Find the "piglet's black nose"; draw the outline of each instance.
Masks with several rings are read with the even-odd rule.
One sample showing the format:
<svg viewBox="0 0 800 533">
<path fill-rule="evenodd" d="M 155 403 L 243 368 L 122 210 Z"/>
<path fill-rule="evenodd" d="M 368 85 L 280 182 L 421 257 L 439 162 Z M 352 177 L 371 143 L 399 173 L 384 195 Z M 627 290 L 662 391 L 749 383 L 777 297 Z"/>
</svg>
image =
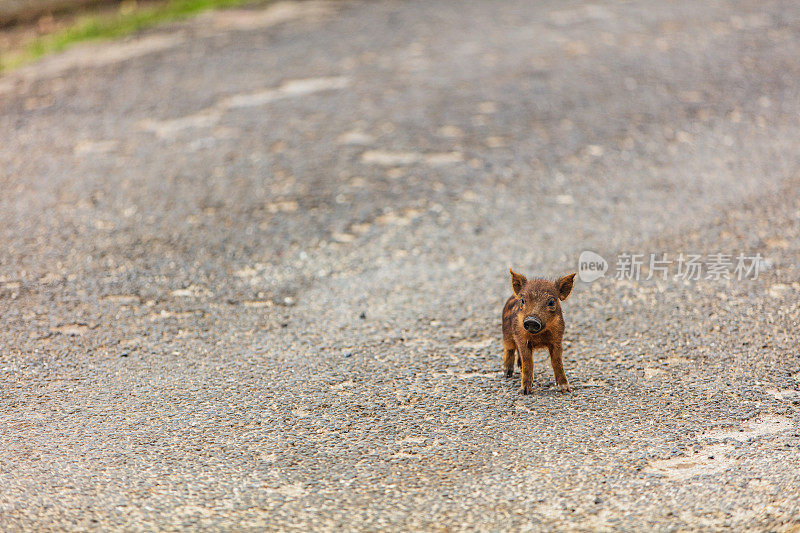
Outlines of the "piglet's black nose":
<svg viewBox="0 0 800 533">
<path fill-rule="evenodd" d="M 543 329 L 543 324 L 538 318 L 534 317 L 528 317 L 523 320 L 523 325 L 526 330 L 532 333 L 537 333 Z"/>
</svg>

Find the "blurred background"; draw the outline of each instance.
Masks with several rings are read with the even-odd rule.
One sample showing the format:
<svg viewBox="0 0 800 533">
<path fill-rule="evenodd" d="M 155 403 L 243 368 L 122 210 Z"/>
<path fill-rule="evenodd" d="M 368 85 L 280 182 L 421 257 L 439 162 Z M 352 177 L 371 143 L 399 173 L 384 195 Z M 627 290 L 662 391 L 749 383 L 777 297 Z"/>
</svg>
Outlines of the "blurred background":
<svg viewBox="0 0 800 533">
<path fill-rule="evenodd" d="M 800 3 L 775 1 L 316 1 L 12 2 L 0 1 L 0 333 L 0 529 L 228 529 L 481 530 L 742 529 L 795 531 L 800 515 L 798 456 L 800 277 Z M 579 282 L 564 305 L 565 369 L 576 394 L 559 394 L 545 354 L 536 355 L 533 395 L 519 394 L 519 374 L 507 380 L 501 372 L 500 311 L 510 292 L 508 269 L 550 278 L 574 272 L 586 250 L 609 262 L 603 278 Z M 619 275 L 619 257 L 701 256 L 705 268 L 697 278 L 654 275 L 646 262 L 639 277 Z M 708 276 L 710 257 L 760 257 L 757 277 Z"/>
<path fill-rule="evenodd" d="M 6 27 L 17 24 L 39 20 L 43 17 L 51 17 L 55 14 L 75 13 L 89 7 L 97 7 L 104 4 L 111 5 L 120 3 L 115 1 L 77 0 L 4 0 L 0 17 L 1 23 Z"/>
</svg>

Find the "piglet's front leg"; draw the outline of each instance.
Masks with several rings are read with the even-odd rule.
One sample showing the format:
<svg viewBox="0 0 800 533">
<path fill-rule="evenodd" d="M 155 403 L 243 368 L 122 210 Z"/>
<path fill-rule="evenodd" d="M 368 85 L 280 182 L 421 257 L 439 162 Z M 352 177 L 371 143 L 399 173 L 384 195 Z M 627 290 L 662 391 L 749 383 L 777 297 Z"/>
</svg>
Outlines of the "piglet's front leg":
<svg viewBox="0 0 800 533">
<path fill-rule="evenodd" d="M 532 350 L 525 344 L 521 346 L 518 346 L 518 350 L 521 361 L 522 372 L 521 390 L 523 394 L 528 394 L 532 391 L 533 377 L 533 359 Z"/>
<path fill-rule="evenodd" d="M 562 355 L 562 347 L 560 343 L 549 346 L 548 348 L 550 355 L 552 368 L 553 368 L 555 380 L 561 392 L 564 393 L 571 392 L 571 388 L 563 368 Z"/>
</svg>

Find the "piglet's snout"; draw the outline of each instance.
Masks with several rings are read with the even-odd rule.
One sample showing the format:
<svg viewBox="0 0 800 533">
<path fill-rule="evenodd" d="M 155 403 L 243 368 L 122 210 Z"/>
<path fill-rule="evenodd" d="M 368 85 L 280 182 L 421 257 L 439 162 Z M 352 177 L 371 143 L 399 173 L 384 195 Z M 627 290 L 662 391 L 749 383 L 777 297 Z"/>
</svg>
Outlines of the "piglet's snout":
<svg viewBox="0 0 800 533">
<path fill-rule="evenodd" d="M 536 317 L 530 316 L 525 318 L 523 322 L 523 326 L 528 332 L 533 333 L 538 333 L 543 329 L 543 325 L 540 319 Z"/>
</svg>

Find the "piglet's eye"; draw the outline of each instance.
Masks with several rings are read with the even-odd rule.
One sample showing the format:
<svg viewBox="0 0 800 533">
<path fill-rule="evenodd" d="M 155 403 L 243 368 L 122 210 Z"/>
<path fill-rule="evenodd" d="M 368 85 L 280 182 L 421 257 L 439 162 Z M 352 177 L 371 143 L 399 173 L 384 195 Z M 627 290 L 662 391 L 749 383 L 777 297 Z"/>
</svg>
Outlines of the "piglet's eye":
<svg viewBox="0 0 800 533">
<path fill-rule="evenodd" d="M 520 299 L 520 304 L 523 305 L 525 304 L 525 300 L 524 299 Z"/>
<path fill-rule="evenodd" d="M 555 305 L 556 302 L 554 298 L 551 298 L 547 301 L 547 305 L 551 307 Z"/>
</svg>

